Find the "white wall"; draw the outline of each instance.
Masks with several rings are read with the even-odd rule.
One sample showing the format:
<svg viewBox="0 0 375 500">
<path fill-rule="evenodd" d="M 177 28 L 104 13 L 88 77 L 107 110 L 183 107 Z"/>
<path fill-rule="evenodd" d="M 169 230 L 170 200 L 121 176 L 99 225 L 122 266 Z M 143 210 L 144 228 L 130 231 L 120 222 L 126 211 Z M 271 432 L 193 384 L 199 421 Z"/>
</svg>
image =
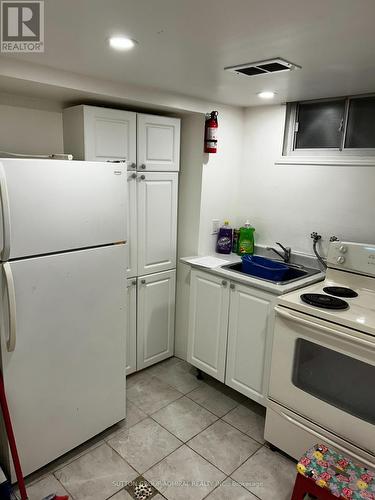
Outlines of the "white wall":
<svg viewBox="0 0 375 500">
<path fill-rule="evenodd" d="M 210 253 L 215 250 L 216 236 L 211 234 L 211 220 L 217 218 L 222 221 L 227 218 L 231 219 L 236 212 L 240 170 L 242 157 L 242 140 L 243 110 L 222 106 L 216 108 L 219 113 L 219 124 L 218 153 L 209 155 L 203 153 L 204 121 L 204 114 L 194 114 L 182 118 L 181 162 L 179 204 L 178 256 L 185 256 Z M 187 351 L 188 319 L 190 283 L 190 267 L 179 262 L 177 269 L 176 318 L 175 351 L 177 356 L 185 358 Z"/>
<path fill-rule="evenodd" d="M 0 104 L 0 150 L 17 153 L 34 154 L 63 153 L 62 116 L 61 112 L 41 109 L 36 109 L 3 104 Z"/>
<path fill-rule="evenodd" d="M 227 218 L 234 226 L 238 209 L 239 179 L 241 170 L 243 139 L 243 109 L 223 107 L 218 109 L 219 113 L 218 120 L 219 124 L 218 135 L 218 150 L 216 154 L 205 155 L 202 176 L 202 186 L 199 243 L 199 255 L 214 252 L 216 243 L 216 235 L 212 235 L 212 219 L 218 219 L 222 222 Z"/>
<path fill-rule="evenodd" d="M 269 244 L 279 240 L 297 251 L 311 253 L 311 245 L 310 232 L 315 231 L 320 232 L 325 239 L 322 246 L 325 248 L 330 235 L 335 235 L 342 240 L 375 243 L 375 167 L 289 166 L 282 166 L 273 164 L 281 155 L 285 114 L 285 106 L 278 105 L 255 108 L 248 108 L 245 113 L 243 161 L 239 181 L 238 214 L 241 218 L 249 217 L 256 229 L 256 240 L 262 244 Z"/>
</svg>

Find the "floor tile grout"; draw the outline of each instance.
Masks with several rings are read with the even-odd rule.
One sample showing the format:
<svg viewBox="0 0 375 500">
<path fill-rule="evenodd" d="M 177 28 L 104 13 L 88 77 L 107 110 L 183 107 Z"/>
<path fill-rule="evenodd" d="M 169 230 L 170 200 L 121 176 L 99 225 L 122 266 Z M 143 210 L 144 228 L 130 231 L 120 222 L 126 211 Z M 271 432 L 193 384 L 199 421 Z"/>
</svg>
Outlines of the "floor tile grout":
<svg viewBox="0 0 375 500">
<path fill-rule="evenodd" d="M 213 466 L 221 472 L 226 475 L 230 476 L 236 471 L 248 460 L 253 456 L 254 456 L 256 452 L 260 450 L 262 446 L 249 455 L 245 460 L 228 475 L 226 472 L 221 469 L 216 465 L 214 464 L 208 459 L 202 455 L 197 451 L 190 446 L 189 445 L 188 443 L 185 443 L 190 449 L 196 453 Z"/>
<path fill-rule="evenodd" d="M 133 404 L 139 409 L 143 411 L 147 416 L 151 416 L 152 413 L 155 413 L 160 410 L 168 406 L 174 402 L 184 397 L 184 394 L 182 394 L 182 395 L 170 402 L 156 410 L 151 413 L 146 412 L 145 410 L 138 406 L 129 399 L 132 403 Z M 168 386 L 171 388 L 175 390 L 177 390 L 178 389 L 174 389 L 172 386 Z M 179 390 L 178 392 L 180 392 Z"/>
<path fill-rule="evenodd" d="M 251 439 L 261 446 L 265 445 L 265 443 L 262 443 L 250 435 L 244 432 L 240 429 L 239 429 L 229 422 L 228 423 L 225 419 L 224 421 L 222 416 L 220 419 L 221 420 L 225 423 L 229 425 L 234 429 L 241 433 L 247 437 Z"/>
<path fill-rule="evenodd" d="M 69 495 L 70 499 L 71 500 L 75 500 L 73 496 L 69 490 L 69 489 L 64 486 L 61 482 L 55 475 L 53 472 L 53 477 L 55 477 L 55 478 L 58 482 Z"/>
<path fill-rule="evenodd" d="M 221 418 L 214 413 L 202 405 L 198 403 L 190 398 L 188 398 L 188 399 L 214 416 L 218 419 Z M 183 398 L 178 398 L 162 408 L 160 408 L 160 410 L 158 410 L 148 415 L 150 416 L 154 415 L 156 413 L 162 409 L 164 409 L 168 406 Z M 185 397 L 184 395 L 183 397 Z"/>
<path fill-rule="evenodd" d="M 159 464 L 164 460 L 174 453 L 175 452 L 185 445 L 185 443 L 183 442 L 181 442 L 181 445 L 180 445 L 175 449 L 171 452 L 166 455 L 165 457 L 159 460 L 154 464 L 147 469 L 142 475 L 146 474 L 148 472 L 154 467 Z"/>
</svg>

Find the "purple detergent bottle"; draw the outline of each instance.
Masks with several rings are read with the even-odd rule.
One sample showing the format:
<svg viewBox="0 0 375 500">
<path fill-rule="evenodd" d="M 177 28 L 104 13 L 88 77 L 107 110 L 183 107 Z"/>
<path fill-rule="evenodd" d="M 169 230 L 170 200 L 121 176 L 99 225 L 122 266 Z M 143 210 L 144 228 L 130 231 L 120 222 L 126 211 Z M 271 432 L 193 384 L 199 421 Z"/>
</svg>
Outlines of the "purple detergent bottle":
<svg viewBox="0 0 375 500">
<path fill-rule="evenodd" d="M 229 225 L 229 221 L 224 221 L 224 225 L 219 230 L 217 241 L 216 250 L 218 253 L 225 254 L 230 254 L 232 249 L 233 231 Z"/>
</svg>

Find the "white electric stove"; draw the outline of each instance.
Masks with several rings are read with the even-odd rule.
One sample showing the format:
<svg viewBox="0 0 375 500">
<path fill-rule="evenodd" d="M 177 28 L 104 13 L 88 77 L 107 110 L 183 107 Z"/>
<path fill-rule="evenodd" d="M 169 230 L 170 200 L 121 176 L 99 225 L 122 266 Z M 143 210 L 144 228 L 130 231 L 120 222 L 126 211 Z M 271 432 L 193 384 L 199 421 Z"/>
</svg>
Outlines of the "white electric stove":
<svg viewBox="0 0 375 500">
<path fill-rule="evenodd" d="M 272 444 L 298 459 L 308 447 L 320 441 L 341 451 L 369 466 L 375 466 L 375 320 L 375 245 L 360 244 L 348 242 L 333 242 L 330 246 L 327 260 L 328 266 L 326 280 L 280 297 L 275 308 L 275 322 L 265 437 Z"/>
</svg>

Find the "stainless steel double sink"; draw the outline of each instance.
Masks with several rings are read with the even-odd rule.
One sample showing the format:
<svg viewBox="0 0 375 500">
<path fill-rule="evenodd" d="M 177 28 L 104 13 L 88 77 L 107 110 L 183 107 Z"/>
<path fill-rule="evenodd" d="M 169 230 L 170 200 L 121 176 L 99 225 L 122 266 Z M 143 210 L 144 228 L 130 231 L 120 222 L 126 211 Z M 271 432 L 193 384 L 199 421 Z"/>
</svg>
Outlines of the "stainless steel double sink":
<svg viewBox="0 0 375 500">
<path fill-rule="evenodd" d="M 236 263 L 222 266 L 222 269 L 230 270 L 243 276 L 250 276 L 254 278 L 259 280 L 273 283 L 283 285 L 291 283 L 296 281 L 301 280 L 310 276 L 320 273 L 319 269 L 309 268 L 301 265 L 286 263 L 285 264 L 289 269 L 286 274 L 283 280 L 279 281 L 272 280 L 263 278 L 247 273 L 242 270 L 242 262 L 238 262 Z M 271 259 L 275 262 L 280 262 L 282 261 L 275 259 Z"/>
</svg>

